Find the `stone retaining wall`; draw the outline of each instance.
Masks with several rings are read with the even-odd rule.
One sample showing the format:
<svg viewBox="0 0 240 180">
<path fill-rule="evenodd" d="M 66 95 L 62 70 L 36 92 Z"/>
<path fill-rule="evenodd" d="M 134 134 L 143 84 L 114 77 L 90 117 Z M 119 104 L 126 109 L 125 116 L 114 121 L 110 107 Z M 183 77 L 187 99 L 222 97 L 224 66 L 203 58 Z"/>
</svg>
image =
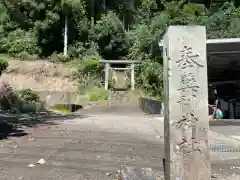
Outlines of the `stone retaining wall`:
<svg viewBox="0 0 240 180">
<path fill-rule="evenodd" d="M 163 114 L 163 110 L 162 103 L 160 101 L 144 98 L 139 98 L 139 108 L 142 109 L 143 112 L 147 114 L 161 114 L 161 115 Z"/>
</svg>

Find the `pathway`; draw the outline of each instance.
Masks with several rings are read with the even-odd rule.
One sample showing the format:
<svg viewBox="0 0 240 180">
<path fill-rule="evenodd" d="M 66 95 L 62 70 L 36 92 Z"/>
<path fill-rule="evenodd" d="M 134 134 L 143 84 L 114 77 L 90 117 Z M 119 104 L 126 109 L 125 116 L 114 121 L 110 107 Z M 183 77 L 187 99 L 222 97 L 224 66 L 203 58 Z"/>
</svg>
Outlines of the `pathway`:
<svg viewBox="0 0 240 180">
<path fill-rule="evenodd" d="M 95 180 L 112 180 L 116 178 L 116 171 L 120 169 L 121 165 L 125 165 L 137 167 L 151 167 L 160 173 L 162 169 L 163 146 L 162 141 L 148 123 L 148 118 L 142 115 L 135 109 L 130 110 L 127 108 L 119 113 L 112 111 L 106 114 L 99 112 L 95 109 L 95 114 L 88 114 L 88 111 L 84 112 L 85 118 L 62 121 L 58 126 L 43 125 L 37 128 L 28 129 L 28 133 L 34 135 L 17 138 L 11 140 L 7 143 L 3 143 L 0 148 L 0 154 L 1 158 L 0 163 L 1 174 L 0 179 L 8 180 L 12 179 L 43 180 L 82 180 L 86 179 Z M 43 165 L 37 165 L 36 162 L 41 158 L 45 159 L 47 163 Z M 36 166 L 32 168 L 28 167 L 29 164 L 35 164 Z M 132 112 L 132 116 L 129 116 L 129 112 Z"/>
<path fill-rule="evenodd" d="M 1 173 L 0 180 L 16 180 L 20 179 L 27 180 L 82 180 L 86 179 L 91 180 L 111 180 L 116 179 L 116 173 L 122 166 L 147 167 L 154 168 L 160 178 L 162 174 L 162 169 L 163 147 L 162 130 L 155 127 L 162 127 L 157 123 L 161 122 L 155 117 L 143 115 L 137 108 L 129 107 L 120 107 L 122 108 L 98 106 L 87 110 L 80 111 L 83 117 L 70 120 L 55 121 L 60 125 L 42 125 L 36 128 L 23 128 L 29 135 L 8 140 L 0 144 L 0 165 Z M 230 155 L 225 153 L 212 153 L 212 168 L 214 173 L 221 174 L 215 179 L 224 180 L 229 176 L 231 180 L 240 180 L 239 176 L 240 172 L 240 153 L 231 153 Z M 40 165 L 35 163 L 42 158 L 46 160 L 46 164 Z M 28 167 L 29 164 L 34 164 L 36 167 Z"/>
</svg>

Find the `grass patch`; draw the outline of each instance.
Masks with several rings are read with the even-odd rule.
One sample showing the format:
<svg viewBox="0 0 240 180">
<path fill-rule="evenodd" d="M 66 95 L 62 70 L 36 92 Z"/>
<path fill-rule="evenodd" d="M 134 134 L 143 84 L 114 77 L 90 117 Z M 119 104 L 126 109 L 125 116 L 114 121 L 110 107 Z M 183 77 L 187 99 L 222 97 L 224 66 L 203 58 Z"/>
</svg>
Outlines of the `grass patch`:
<svg viewBox="0 0 240 180">
<path fill-rule="evenodd" d="M 99 102 L 103 102 L 107 100 L 108 99 L 109 91 L 106 90 L 102 88 L 95 88 L 91 90 L 87 93 L 88 100 L 90 101 Z"/>
<path fill-rule="evenodd" d="M 69 103 L 81 105 L 83 106 L 91 102 L 93 102 L 97 104 L 105 104 L 108 99 L 109 93 L 109 91 L 108 91 L 103 88 L 90 88 L 92 89 L 85 90 L 85 92 L 81 94 L 77 94 L 73 101 Z M 49 108 L 49 110 L 55 113 L 64 115 L 72 113 L 70 109 L 65 105 L 67 104 L 60 104 L 58 105 L 53 105 L 53 106 Z"/>
<path fill-rule="evenodd" d="M 90 102 L 95 102 L 99 104 L 105 103 L 108 99 L 108 98 L 110 91 L 106 90 L 103 88 L 99 88 L 93 87 L 95 88 L 90 88 L 82 89 L 82 92 L 77 95 L 75 99 L 72 103 L 76 104 L 80 104 L 84 106 Z"/>
<path fill-rule="evenodd" d="M 55 105 L 51 107 L 50 106 L 50 110 L 55 113 L 59 114 L 66 115 L 71 113 L 70 109 L 65 106 L 67 105 Z"/>
</svg>

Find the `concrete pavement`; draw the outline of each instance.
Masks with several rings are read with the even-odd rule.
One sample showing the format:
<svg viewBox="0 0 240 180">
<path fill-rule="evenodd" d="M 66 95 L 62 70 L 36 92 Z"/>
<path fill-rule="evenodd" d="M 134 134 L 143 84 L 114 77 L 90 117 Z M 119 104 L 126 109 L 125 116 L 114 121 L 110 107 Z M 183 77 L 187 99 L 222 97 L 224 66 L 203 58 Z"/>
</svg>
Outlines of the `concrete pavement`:
<svg viewBox="0 0 240 180">
<path fill-rule="evenodd" d="M 121 110 L 115 107 L 103 109 L 95 107 L 92 109 L 86 110 L 79 113 L 84 115 L 83 117 L 70 120 L 60 121 L 54 121 L 60 125 L 43 125 L 36 128 L 29 128 L 23 127 L 22 129 L 29 134 L 28 136 L 18 137 L 4 142 L 0 144 L 0 165 L 1 173 L 0 180 L 15 180 L 19 179 L 36 180 L 82 180 L 86 179 L 91 180 L 111 180 L 116 179 L 116 173 L 122 166 L 145 167 L 149 167 L 154 169 L 160 178 L 162 174 L 162 159 L 164 155 L 164 151 L 161 125 L 159 120 L 155 117 L 142 114 L 137 108 L 123 107 Z M 234 172 L 235 174 L 231 180 L 235 180 L 240 179 L 238 166 L 240 166 L 239 153 L 232 155 L 232 159 L 229 159 L 229 154 L 221 155 L 228 158 L 223 161 L 216 152 L 215 158 L 212 163 L 214 173 L 220 174 L 217 179 L 227 179 L 227 176 L 231 177 Z M 42 158 L 46 160 L 46 164 L 40 165 L 35 163 Z M 36 164 L 33 168 L 28 167 L 29 164 Z"/>
<path fill-rule="evenodd" d="M 87 179 L 92 180 L 111 180 L 116 179 L 116 172 L 121 166 L 148 167 L 154 168 L 158 174 L 162 174 L 162 168 L 163 146 L 162 141 L 148 123 L 145 116 L 133 112 L 133 116 L 125 115 L 122 113 L 118 114 L 112 113 L 104 114 L 96 114 L 88 115 L 84 118 L 77 118 L 72 120 L 60 121 L 56 121 L 59 125 L 50 126 L 44 125 L 37 128 L 22 128 L 29 133 L 29 136 L 20 137 L 8 140 L 0 145 L 0 165 L 1 173 L 0 180 L 18 179 L 37 180 L 81 180 Z M 35 163 L 42 158 L 48 163 L 41 165 Z M 33 168 L 28 167 L 29 164 L 35 164 Z"/>
<path fill-rule="evenodd" d="M 210 155 L 212 167 L 212 173 L 218 175 L 213 179 L 224 180 L 240 180 L 240 140 L 231 136 L 229 136 L 234 134 L 236 130 L 240 128 L 240 126 L 236 127 L 232 129 L 228 127 L 224 126 L 213 126 L 215 127 L 210 127 L 209 137 Z M 163 122 L 163 117 L 155 117 L 148 120 L 151 125 L 159 135 L 161 137 L 165 136 L 164 135 L 163 130 L 164 129 Z"/>
<path fill-rule="evenodd" d="M 208 134 L 210 149 L 211 147 L 212 152 L 216 151 L 221 152 L 239 152 L 240 154 L 240 126 L 234 127 L 236 126 L 229 126 L 231 127 L 225 126 L 210 126 L 210 130 Z M 162 117 L 157 117 L 149 119 L 149 122 L 151 125 L 159 135 L 163 137 L 164 135 L 164 118 Z M 225 147 L 225 146 L 229 149 L 224 149 Z M 219 144 L 219 148 L 218 146 Z"/>
</svg>

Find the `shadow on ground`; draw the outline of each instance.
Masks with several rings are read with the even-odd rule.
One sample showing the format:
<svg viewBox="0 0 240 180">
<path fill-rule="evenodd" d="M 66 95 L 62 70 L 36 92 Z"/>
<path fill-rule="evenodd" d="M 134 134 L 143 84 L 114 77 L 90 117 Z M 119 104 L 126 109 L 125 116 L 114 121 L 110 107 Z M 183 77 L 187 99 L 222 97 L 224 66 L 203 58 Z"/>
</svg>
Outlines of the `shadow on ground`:
<svg viewBox="0 0 240 180">
<path fill-rule="evenodd" d="M 0 140 L 7 139 L 5 138 L 12 137 L 16 137 L 25 136 L 29 134 L 21 127 L 29 128 L 38 127 L 36 126 L 43 125 L 58 125 L 57 121 L 72 120 L 70 119 L 80 118 L 84 118 L 87 116 L 73 114 L 61 115 L 56 113 L 50 112 L 43 112 L 36 114 L 12 114 L 7 112 L 1 111 L 0 112 Z"/>
<path fill-rule="evenodd" d="M 215 120 L 209 121 L 209 125 L 212 126 L 240 126 L 240 119 L 221 119 L 219 120 Z"/>
</svg>

